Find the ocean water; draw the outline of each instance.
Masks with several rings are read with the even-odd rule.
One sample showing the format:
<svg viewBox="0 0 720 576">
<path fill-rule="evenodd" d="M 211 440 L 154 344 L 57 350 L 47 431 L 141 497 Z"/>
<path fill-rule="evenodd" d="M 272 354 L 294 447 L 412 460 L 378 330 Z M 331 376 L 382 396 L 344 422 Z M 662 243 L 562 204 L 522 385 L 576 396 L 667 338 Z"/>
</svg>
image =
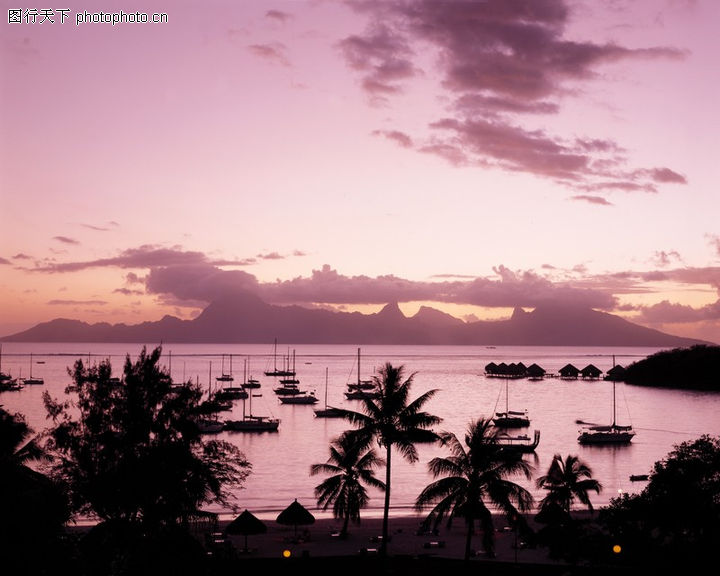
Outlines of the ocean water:
<svg viewBox="0 0 720 576">
<path fill-rule="evenodd" d="M 285 405 L 273 391 L 278 379 L 262 374 L 268 369 L 294 362 L 301 388 L 315 391 L 319 401 L 314 407 L 324 406 L 327 374 L 327 403 L 359 411 L 362 402 L 345 399 L 346 386 L 358 379 L 357 345 L 304 345 L 263 343 L 259 344 L 164 344 L 162 360 L 175 381 L 193 380 L 209 391 L 217 387 L 216 377 L 223 373 L 232 373 L 235 385 L 252 376 L 261 382 L 245 412 L 281 418 L 278 432 L 223 432 L 216 436 L 238 445 L 252 464 L 252 472 L 242 489 L 237 492 L 236 509 L 247 508 L 260 517 L 272 519 L 296 498 L 317 516 L 330 515 L 317 509 L 314 487 L 325 478 L 308 474 L 311 464 L 328 461 L 330 442 L 350 425 L 342 419 L 315 418 L 312 405 Z M 664 458 L 679 443 L 696 439 L 703 434 L 720 435 L 720 393 L 641 387 L 616 383 L 616 422 L 633 425 L 637 433 L 629 446 L 581 446 L 577 441 L 579 422 L 609 423 L 613 417 L 613 383 L 602 380 L 567 380 L 551 376 L 539 381 L 521 379 L 508 382 L 508 408 L 529 410 L 530 427 L 517 431 L 531 435 L 536 428 L 542 434 L 536 453 L 524 456 L 535 467 L 535 477 L 545 473 L 554 454 L 576 455 L 586 462 L 603 486 L 601 494 L 590 496 L 595 507 L 603 506 L 622 492 L 639 492 L 647 482 L 630 482 L 630 475 L 650 473 L 654 463 Z M 499 347 L 455 346 L 365 346 L 360 349 L 360 378 L 369 378 L 386 362 L 404 367 L 407 376 L 413 375 L 411 400 L 430 389 L 438 391 L 425 408 L 443 419 L 437 430 L 452 431 L 461 439 L 471 421 L 506 408 L 505 380 L 485 377 L 484 366 L 490 362 L 538 364 L 552 375 L 569 362 L 580 369 L 592 363 L 605 373 L 614 363 L 627 366 L 656 352 L 658 348 L 620 347 Z M 0 402 L 6 410 L 22 412 L 37 433 L 48 425 L 41 397 L 44 390 L 61 399 L 70 380 L 68 370 L 77 358 L 92 362 L 110 359 L 116 375 L 121 375 L 126 355 L 135 360 L 143 344 L 55 343 L 3 343 L 0 370 L 15 376 L 30 376 L 32 353 L 32 375 L 43 377 L 46 384 L 0 394 Z M 446 453 L 439 446 L 419 446 L 420 461 L 410 465 L 395 452 L 392 467 L 391 504 L 393 514 L 413 514 L 413 503 L 419 492 L 433 479 L 426 469 L 429 459 Z M 370 489 L 371 503 L 361 514 L 366 517 L 382 515 L 383 495 Z M 220 412 L 220 418 L 242 418 L 243 400 L 235 400 L 232 412 Z M 539 499 L 543 496 L 533 480 L 516 479 Z M 227 518 L 234 516 L 235 510 L 212 509 Z"/>
</svg>

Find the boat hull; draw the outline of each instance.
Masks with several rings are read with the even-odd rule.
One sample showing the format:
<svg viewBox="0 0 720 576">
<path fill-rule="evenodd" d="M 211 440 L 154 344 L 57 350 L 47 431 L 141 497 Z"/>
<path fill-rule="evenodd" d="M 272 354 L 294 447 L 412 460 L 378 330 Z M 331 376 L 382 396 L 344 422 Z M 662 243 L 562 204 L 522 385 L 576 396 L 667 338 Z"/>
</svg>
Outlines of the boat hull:
<svg viewBox="0 0 720 576">
<path fill-rule="evenodd" d="M 277 431 L 280 423 L 279 419 L 274 419 L 258 417 L 251 417 L 241 420 L 226 420 L 224 423 L 224 429 L 228 431 L 252 432 Z"/>
<path fill-rule="evenodd" d="M 598 444 L 629 444 L 636 433 L 628 426 L 595 426 L 581 431 L 578 437 L 578 442 L 585 445 Z"/>
</svg>

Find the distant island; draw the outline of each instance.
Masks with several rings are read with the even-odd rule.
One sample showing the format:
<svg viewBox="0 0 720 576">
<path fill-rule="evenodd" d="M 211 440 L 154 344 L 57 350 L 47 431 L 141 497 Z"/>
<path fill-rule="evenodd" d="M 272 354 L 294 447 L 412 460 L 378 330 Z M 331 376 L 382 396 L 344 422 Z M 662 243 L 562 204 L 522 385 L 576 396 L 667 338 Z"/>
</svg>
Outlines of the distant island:
<svg viewBox="0 0 720 576">
<path fill-rule="evenodd" d="M 341 312 L 292 306 L 270 305 L 248 292 L 211 302 L 196 319 L 186 321 L 169 315 L 156 322 L 145 322 L 133 325 L 101 323 L 90 324 L 72 319 L 57 319 L 37 325 L 27 330 L 0 338 L 3 342 L 98 342 L 121 343 L 154 342 L 177 343 L 256 343 L 271 342 L 275 339 L 300 344 L 454 345 L 589 346 L 683 347 L 713 343 L 668 334 L 632 323 L 619 317 L 584 307 L 562 304 L 544 304 L 529 312 L 517 307 L 509 320 L 467 322 L 432 308 L 422 307 L 414 316 L 406 317 L 396 303 L 389 303 L 378 313 L 368 314 Z"/>
</svg>

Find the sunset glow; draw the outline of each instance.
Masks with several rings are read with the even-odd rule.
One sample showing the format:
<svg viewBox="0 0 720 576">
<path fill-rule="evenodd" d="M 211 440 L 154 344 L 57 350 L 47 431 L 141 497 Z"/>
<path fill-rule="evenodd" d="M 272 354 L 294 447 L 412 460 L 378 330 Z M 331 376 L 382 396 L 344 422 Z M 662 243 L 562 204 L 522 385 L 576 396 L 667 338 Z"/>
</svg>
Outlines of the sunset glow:
<svg viewBox="0 0 720 576">
<path fill-rule="evenodd" d="M 64 21 L 4 21 L 0 51 L 2 123 L 0 134 L 0 337 L 55 318 L 134 324 L 170 315 L 193 319 L 214 297 L 249 289 L 268 302 L 373 312 L 394 301 L 410 316 L 424 304 L 466 320 L 507 318 L 516 306 L 529 310 L 546 301 L 577 302 L 668 333 L 720 342 L 720 182 L 717 57 L 720 4 L 714 0 L 537 0 L 529 3 L 504 0 L 384 0 L 375 2 L 315 0 L 199 1 L 143 1 L 131 10 L 167 14 L 167 23 L 76 23 L 76 14 L 129 11 L 127 3 L 77 1 Z M 18 6 L 1 0 L 4 15 Z"/>
</svg>

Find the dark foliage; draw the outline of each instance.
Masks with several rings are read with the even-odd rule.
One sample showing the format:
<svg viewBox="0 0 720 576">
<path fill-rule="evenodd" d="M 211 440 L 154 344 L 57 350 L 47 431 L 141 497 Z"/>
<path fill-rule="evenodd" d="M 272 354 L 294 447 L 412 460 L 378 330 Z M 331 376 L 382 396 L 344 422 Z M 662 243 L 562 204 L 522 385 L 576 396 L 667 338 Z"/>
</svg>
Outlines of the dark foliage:
<svg viewBox="0 0 720 576">
<path fill-rule="evenodd" d="M 29 464 L 41 462 L 46 457 L 22 414 L 11 414 L 0 407 L 0 557 L 3 563 L 3 568 L 14 574 L 45 574 L 61 569 L 63 565 L 47 555 L 55 553 L 60 559 L 68 556 L 62 534 L 64 523 L 69 516 L 68 503 L 60 487 L 49 478 L 31 468 Z M 36 554 L 37 547 L 42 548 L 47 554 Z"/>
<path fill-rule="evenodd" d="M 678 348 L 658 352 L 628 366 L 625 372 L 623 379 L 630 384 L 700 390 L 711 390 L 720 391 L 720 346 L 702 345 L 697 345 L 687 348 Z"/>
<path fill-rule="evenodd" d="M 507 450 L 496 441 L 497 431 L 490 419 L 480 418 L 469 424 L 462 442 L 454 433 L 443 431 L 440 435 L 443 445 L 449 449 L 449 456 L 433 458 L 427 465 L 435 480 L 424 488 L 416 500 L 415 507 L 418 511 L 433 506 L 424 523 L 436 529 L 445 518 L 449 527 L 456 516 L 464 520 L 466 532 L 464 559 L 469 560 L 471 553 L 471 540 L 478 523 L 483 533 L 483 545 L 489 557 L 494 557 L 495 541 L 495 531 L 491 506 L 497 508 L 515 524 L 516 531 L 527 526 L 521 512 L 529 511 L 533 503 L 533 498 L 529 491 L 509 479 L 517 476 L 529 479 L 532 473 L 532 466 L 522 459 L 522 454 Z"/>
<path fill-rule="evenodd" d="M 142 576 L 173 576 L 184 575 L 203 576 L 208 573 L 209 566 L 204 549 L 200 542 L 181 527 L 167 526 L 149 533 L 145 532 L 139 524 L 122 520 L 112 520 L 99 524 L 91 529 L 78 543 L 78 572 L 86 576 L 119 576 L 123 575 Z"/>
<path fill-rule="evenodd" d="M 160 346 L 149 354 L 143 349 L 137 361 L 126 358 L 121 381 L 111 378 L 112 369 L 109 360 L 87 368 L 80 359 L 69 372 L 77 388 L 77 401 L 61 403 L 53 400 L 46 391 L 44 398 L 47 411 L 55 425 L 48 430 L 47 449 L 58 458 L 50 470 L 53 478 L 65 485 L 74 513 L 91 514 L 100 518 L 104 533 L 120 536 L 112 539 L 118 550 L 105 548 L 103 562 L 116 562 L 123 566 L 137 557 L 152 563 L 140 541 L 150 543 L 158 549 L 181 538 L 193 519 L 203 514 L 202 506 L 212 503 L 228 505 L 233 497 L 232 488 L 240 486 L 250 471 L 250 465 L 236 446 L 224 441 L 204 440 L 197 425 L 199 401 L 203 393 L 191 383 L 175 386 L 167 372 L 158 366 L 161 351 Z M 83 545 L 80 550 L 91 551 L 98 549 L 97 545 Z"/>
<path fill-rule="evenodd" d="M 655 463 L 648 485 L 640 494 L 623 496 L 612 500 L 609 506 L 601 510 L 600 519 L 614 541 L 622 547 L 624 562 L 649 564 L 666 567 L 672 565 L 688 567 L 714 563 L 720 538 L 720 439 L 705 435 L 694 441 L 681 443 L 663 460 Z"/>
<path fill-rule="evenodd" d="M 437 393 L 437 389 L 428 390 L 417 398 L 411 401 L 409 397 L 415 373 L 405 378 L 405 366 L 394 366 L 387 361 L 373 378 L 376 390 L 380 393 L 378 399 L 369 398 L 363 399 L 362 412 L 346 411 L 343 416 L 357 428 L 349 432 L 348 441 L 368 445 L 374 440 L 385 449 L 385 490 L 384 499 L 382 541 L 380 545 L 380 555 L 386 556 L 389 533 L 389 512 L 390 506 L 392 453 L 395 449 L 407 462 L 414 463 L 419 459 L 417 445 L 434 443 L 440 440 L 440 436 L 432 430 L 433 426 L 440 423 L 442 419 L 423 410 L 424 405 Z"/>
</svg>

